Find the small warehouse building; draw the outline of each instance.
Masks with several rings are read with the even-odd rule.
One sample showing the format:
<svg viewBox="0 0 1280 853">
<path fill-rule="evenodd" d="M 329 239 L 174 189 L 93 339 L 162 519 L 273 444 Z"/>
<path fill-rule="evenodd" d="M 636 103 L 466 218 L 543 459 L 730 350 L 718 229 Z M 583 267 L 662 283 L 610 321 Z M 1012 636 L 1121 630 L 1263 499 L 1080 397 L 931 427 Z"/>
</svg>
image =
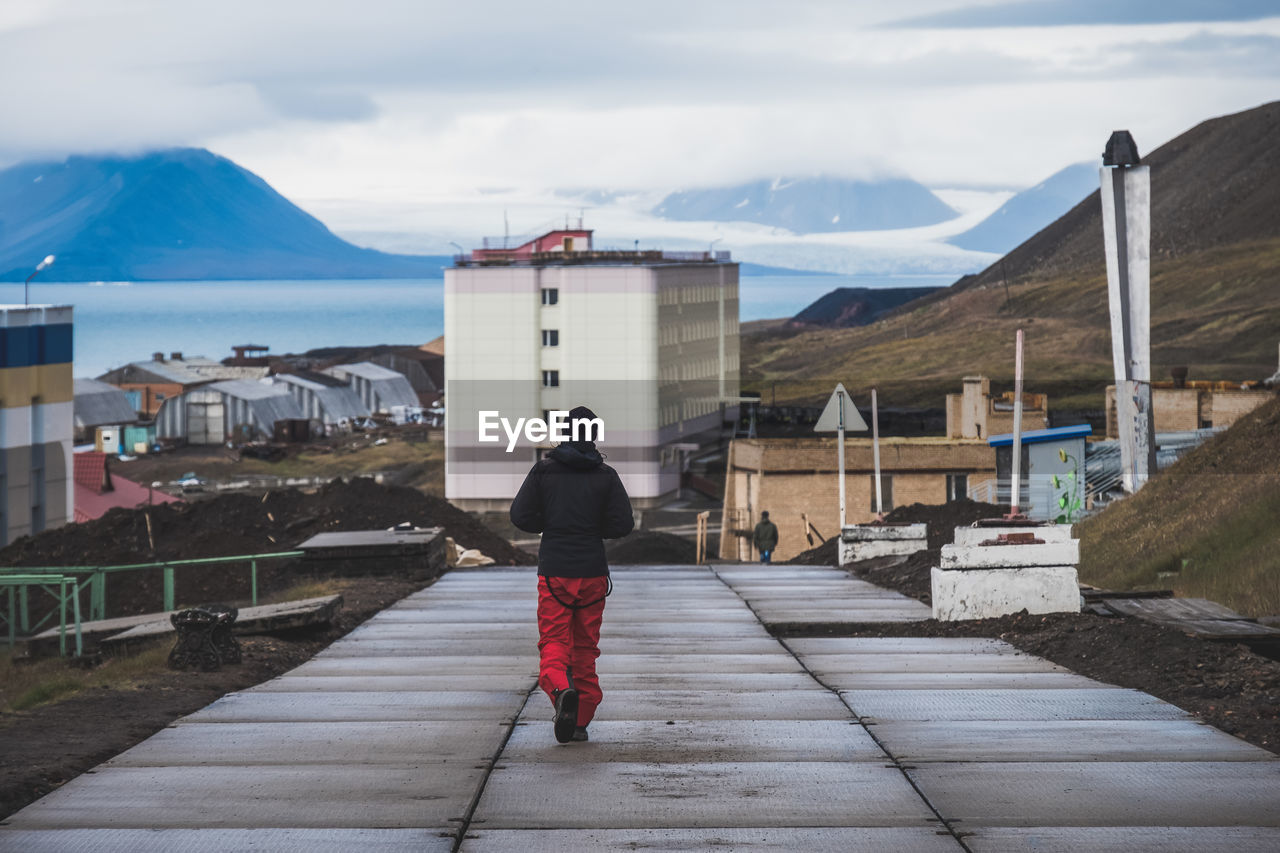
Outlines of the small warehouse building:
<svg viewBox="0 0 1280 853">
<path fill-rule="evenodd" d="M 338 378 L 321 373 L 307 372 L 277 375 L 272 379 L 287 390 L 297 401 L 305 417 L 322 425 L 327 433 L 337 430 L 349 430 L 355 421 L 370 416 L 370 410 L 350 386 Z"/>
<path fill-rule="evenodd" d="M 198 445 L 220 444 L 227 441 L 242 443 L 273 440 L 277 421 L 307 421 L 302 408 L 285 383 L 236 379 L 212 383 L 163 401 L 157 416 L 157 435 L 160 440 L 182 441 Z"/>
<path fill-rule="evenodd" d="M 137 413 L 123 390 L 107 383 L 87 378 L 75 378 L 73 382 L 74 404 L 74 435 L 76 443 L 93 442 L 97 428 L 107 426 L 121 427 L 135 423 L 138 419 Z"/>
<path fill-rule="evenodd" d="M 369 362 L 337 365 L 327 368 L 324 373 L 346 382 L 355 392 L 361 401 L 372 413 L 389 415 L 398 407 L 416 408 L 420 405 L 418 397 L 406 376 L 389 368 Z"/>
<path fill-rule="evenodd" d="M 839 534 L 836 439 L 816 438 L 735 439 L 730 446 L 727 462 L 719 557 L 726 559 L 754 559 L 750 535 L 762 511 L 768 511 L 780 534 L 774 560 L 786 560 Z M 996 453 L 983 439 L 881 437 L 882 500 L 885 511 L 911 503 L 939 504 L 967 497 L 970 490 L 996 477 Z M 875 519 L 875 484 L 872 440 L 868 438 L 845 439 L 847 524 L 867 523 Z M 818 532 L 811 544 L 808 534 Z"/>
</svg>

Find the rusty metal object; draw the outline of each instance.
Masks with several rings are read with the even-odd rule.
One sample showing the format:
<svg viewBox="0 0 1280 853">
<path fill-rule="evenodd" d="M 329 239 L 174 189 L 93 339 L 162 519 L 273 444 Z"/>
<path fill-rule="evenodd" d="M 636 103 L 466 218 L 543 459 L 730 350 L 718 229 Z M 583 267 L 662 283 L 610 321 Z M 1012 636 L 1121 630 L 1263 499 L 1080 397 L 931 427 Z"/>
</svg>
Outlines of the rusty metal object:
<svg viewBox="0 0 1280 853">
<path fill-rule="evenodd" d="M 979 547 L 1016 545 L 1045 544 L 1046 540 L 1036 537 L 1034 533 L 1025 532 L 998 534 L 996 538 L 980 542 Z"/>
<path fill-rule="evenodd" d="M 239 663 L 241 659 L 240 646 L 230 630 L 238 615 L 237 609 L 224 605 L 215 604 L 178 611 L 169 618 L 179 637 L 168 657 L 168 667 L 175 669 L 198 668 L 206 672 L 218 670 L 223 663 Z"/>
</svg>

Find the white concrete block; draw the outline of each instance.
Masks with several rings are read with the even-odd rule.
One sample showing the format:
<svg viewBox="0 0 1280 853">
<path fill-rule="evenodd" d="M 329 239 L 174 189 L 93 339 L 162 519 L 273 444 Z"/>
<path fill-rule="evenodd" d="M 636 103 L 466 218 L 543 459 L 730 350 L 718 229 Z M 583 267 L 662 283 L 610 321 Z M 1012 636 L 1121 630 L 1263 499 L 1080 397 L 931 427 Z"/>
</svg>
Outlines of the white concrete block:
<svg viewBox="0 0 1280 853">
<path fill-rule="evenodd" d="M 944 545 L 941 550 L 941 569 L 1013 568 L 1064 565 L 1076 565 L 1079 561 L 1079 540 L 1040 544 L 993 546 L 979 546 Z"/>
<path fill-rule="evenodd" d="M 992 527 L 976 527 L 968 526 L 955 528 L 954 545 L 978 545 L 985 541 L 996 539 L 1000 534 L 1019 533 L 1030 533 L 1048 543 L 1067 541 L 1071 539 L 1072 525 L 1060 525 L 1053 524 L 1042 526 Z"/>
<path fill-rule="evenodd" d="M 903 555 L 908 556 L 927 548 L 927 539 L 901 539 L 858 541 L 841 540 L 839 545 L 840 565 L 846 565 L 855 562 L 885 556 Z"/>
<path fill-rule="evenodd" d="M 932 608 L 933 618 L 944 621 L 956 621 L 997 617 L 1017 613 L 1025 609 L 1030 613 L 1080 612 L 1080 597 L 1077 572 L 1074 566 L 1038 566 L 1018 569 L 983 569 L 959 571 L 933 568 L 931 574 Z"/>
<path fill-rule="evenodd" d="M 878 525 L 874 524 L 850 525 L 843 525 L 841 535 L 844 541 L 895 540 L 925 540 L 927 536 L 927 527 L 924 523 L 899 525 L 893 524 Z"/>
</svg>

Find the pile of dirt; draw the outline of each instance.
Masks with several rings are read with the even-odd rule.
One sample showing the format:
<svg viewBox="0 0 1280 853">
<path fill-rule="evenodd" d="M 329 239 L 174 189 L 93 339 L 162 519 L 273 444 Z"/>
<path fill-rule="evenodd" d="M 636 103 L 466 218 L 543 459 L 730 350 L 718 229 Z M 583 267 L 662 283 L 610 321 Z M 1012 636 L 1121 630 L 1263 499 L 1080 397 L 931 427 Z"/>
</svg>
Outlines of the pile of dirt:
<svg viewBox="0 0 1280 853">
<path fill-rule="evenodd" d="M 788 564 L 825 566 L 837 566 L 839 561 L 838 548 L 839 540 L 833 537 L 820 545 L 805 551 L 787 561 Z"/>
<path fill-rule="evenodd" d="M 606 553 L 609 564 L 628 565 L 675 564 L 682 565 L 693 565 L 696 561 L 696 546 L 694 542 L 676 535 L 659 531 L 637 530 L 623 538 L 606 542 Z"/>
<path fill-rule="evenodd" d="M 964 499 L 937 505 L 928 505 L 917 503 L 896 508 L 887 515 L 885 520 L 890 523 L 923 523 L 927 524 L 928 549 L 936 550 L 954 541 L 954 531 L 956 527 L 969 526 L 980 520 L 1000 517 L 1008 511 L 1007 507 Z"/>
<path fill-rule="evenodd" d="M 1258 655 L 1243 645 L 1200 640 L 1171 628 L 1127 617 L 1102 617 L 1087 613 L 1034 615 L 1024 613 L 999 618 L 964 622 L 927 621 L 891 624 L 774 626 L 775 634 L 794 636 L 994 637 L 1099 681 L 1147 692 L 1186 710 L 1218 728 L 1274 752 L 1280 752 L 1280 663 Z"/>
<path fill-rule="evenodd" d="M 95 521 L 61 527 L 18 540 L 0 551 L 0 564 L 15 566 L 66 566 L 111 565 L 287 551 L 319 532 L 382 529 L 407 521 L 422 527 L 441 527 L 463 547 L 478 549 L 502 565 L 529 565 L 534 559 L 446 501 L 408 488 L 380 485 L 367 478 L 332 482 L 310 494 L 293 489 L 272 491 L 263 495 L 227 494 L 199 502 L 159 505 L 137 509 L 114 509 Z M 247 597 L 249 590 L 248 567 L 225 564 L 207 567 L 191 566 L 176 572 L 175 594 L 179 605 Z M 107 600 L 109 616 L 151 612 L 159 609 L 162 598 L 162 573 L 152 571 L 118 573 L 109 580 Z M 264 592 L 296 580 L 287 563 L 272 561 L 259 565 L 259 588 Z"/>
</svg>

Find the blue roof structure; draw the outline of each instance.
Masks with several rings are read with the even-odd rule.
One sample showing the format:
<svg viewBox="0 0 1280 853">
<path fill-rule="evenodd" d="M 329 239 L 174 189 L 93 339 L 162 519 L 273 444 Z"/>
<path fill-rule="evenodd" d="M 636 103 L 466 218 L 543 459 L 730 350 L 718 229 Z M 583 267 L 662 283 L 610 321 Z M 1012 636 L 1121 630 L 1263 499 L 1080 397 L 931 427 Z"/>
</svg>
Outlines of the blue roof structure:
<svg viewBox="0 0 1280 853">
<path fill-rule="evenodd" d="M 1022 433 L 1021 440 L 1022 444 L 1030 444 L 1048 442 L 1074 438 L 1081 438 L 1091 435 L 1093 429 L 1087 424 L 1049 429 L 1035 430 Z M 1013 433 L 990 436 L 987 443 L 992 447 L 1011 446 L 1013 442 Z"/>
</svg>

